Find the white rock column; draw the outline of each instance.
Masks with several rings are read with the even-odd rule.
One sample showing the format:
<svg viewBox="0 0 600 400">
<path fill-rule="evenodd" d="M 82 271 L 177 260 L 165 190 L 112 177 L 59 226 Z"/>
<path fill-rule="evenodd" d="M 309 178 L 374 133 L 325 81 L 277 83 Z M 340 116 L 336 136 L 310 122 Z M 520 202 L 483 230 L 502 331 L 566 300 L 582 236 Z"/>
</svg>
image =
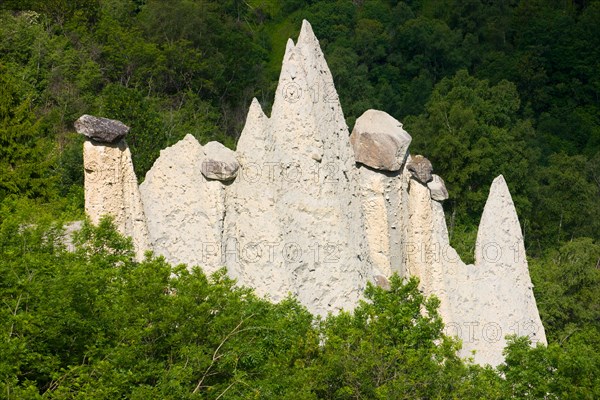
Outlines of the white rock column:
<svg viewBox="0 0 600 400">
<path fill-rule="evenodd" d="M 93 224 L 97 224 L 102 216 L 109 215 L 113 217 L 116 228 L 123 235 L 132 237 L 135 248 L 136 258 L 141 261 L 144 257 L 144 252 L 150 249 L 146 221 L 135 175 L 130 150 L 123 139 L 115 143 L 100 143 L 89 139 L 84 142 L 84 148 L 83 152 L 85 177 L 85 210 Z"/>
<path fill-rule="evenodd" d="M 362 199 L 362 205 L 365 221 L 365 234 L 369 247 L 369 254 L 376 274 L 380 274 L 387 278 L 396 272 L 401 276 L 407 276 L 406 265 L 405 243 L 408 233 L 408 186 L 409 174 L 401 172 L 393 173 L 385 173 L 362 166 L 359 168 L 360 182 L 360 191 Z"/>
</svg>

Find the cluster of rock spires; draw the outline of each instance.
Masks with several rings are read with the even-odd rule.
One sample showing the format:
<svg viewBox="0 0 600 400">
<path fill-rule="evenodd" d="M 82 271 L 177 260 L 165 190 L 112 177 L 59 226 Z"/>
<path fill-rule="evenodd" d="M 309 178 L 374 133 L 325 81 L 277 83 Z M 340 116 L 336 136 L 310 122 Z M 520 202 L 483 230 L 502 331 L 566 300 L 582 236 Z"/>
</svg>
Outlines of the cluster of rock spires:
<svg viewBox="0 0 600 400">
<path fill-rule="evenodd" d="M 322 314 L 355 307 L 369 281 L 385 287 L 391 274 L 419 277 L 423 293 L 439 297 L 447 333 L 462 338 L 464 356 L 472 356 L 480 364 L 497 365 L 503 361 L 502 351 L 507 334 L 529 335 L 533 342 L 547 342 L 532 291 L 521 230 L 512 199 L 502 175 L 493 181 L 479 228 L 475 265 L 465 265 L 450 244 L 441 202 L 449 197 L 442 178 L 433 174 L 432 164 L 424 156 L 408 154 L 411 137 L 397 120 L 382 111 L 368 110 L 358 120 L 350 136 L 330 73 L 310 24 L 304 20 L 297 44 L 288 41 L 271 117 L 266 116 L 255 98 L 252 103 L 235 152 L 214 141 L 203 146 L 191 135 L 163 151 L 141 185 L 137 184 L 129 150 L 123 138 L 129 129 L 119 122 L 84 115 L 76 122 L 76 130 L 88 137 L 84 145 L 86 211 L 94 223 L 104 214 L 112 215 L 119 230 L 134 239 L 138 259 L 149 249 L 175 264 L 201 265 L 208 274 L 226 265 L 230 277 L 277 302 L 291 293 L 314 313 Z"/>
</svg>

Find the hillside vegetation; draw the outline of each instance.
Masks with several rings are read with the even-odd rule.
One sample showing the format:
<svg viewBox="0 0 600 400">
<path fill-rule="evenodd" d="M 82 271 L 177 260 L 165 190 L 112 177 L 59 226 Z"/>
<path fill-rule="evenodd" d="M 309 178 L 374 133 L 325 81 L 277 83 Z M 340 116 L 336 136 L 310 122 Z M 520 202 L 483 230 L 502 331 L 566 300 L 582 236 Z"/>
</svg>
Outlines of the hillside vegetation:
<svg viewBox="0 0 600 400">
<path fill-rule="evenodd" d="M 434 398 L 600 398 L 600 1 L 528 0 L 280 0 L 7 0 L 0 2 L 0 335 L 0 393 L 7 398 L 271 398 L 275 399 Z M 131 260 L 131 243 L 115 233 L 108 221 L 96 229 L 87 225 L 69 252 L 64 248 L 60 223 L 83 218 L 82 138 L 74 132 L 73 122 L 84 113 L 118 119 L 132 127 L 127 139 L 140 182 L 162 149 L 190 133 L 203 143 L 216 139 L 234 148 L 252 98 L 257 97 L 268 115 L 287 38 L 296 38 L 303 18 L 311 22 L 332 72 L 349 127 L 368 108 L 382 109 L 403 122 L 413 139 L 411 153 L 426 155 L 446 182 L 451 196 L 445 204 L 451 240 L 466 261 L 470 261 L 480 216 L 492 178 L 503 173 L 514 198 L 524 232 L 535 294 L 550 345 L 530 350 L 523 338 L 512 338 L 505 364 L 496 371 L 466 364 L 455 357 L 456 343 L 444 336 L 434 299 L 421 298 L 414 281 L 395 280 L 391 293 L 370 287 L 366 295 L 370 300 L 353 313 L 317 320 L 292 299 L 274 306 L 245 290 L 235 288 L 223 274 L 207 278 L 199 268 L 190 272 L 151 257 L 141 264 Z"/>
</svg>

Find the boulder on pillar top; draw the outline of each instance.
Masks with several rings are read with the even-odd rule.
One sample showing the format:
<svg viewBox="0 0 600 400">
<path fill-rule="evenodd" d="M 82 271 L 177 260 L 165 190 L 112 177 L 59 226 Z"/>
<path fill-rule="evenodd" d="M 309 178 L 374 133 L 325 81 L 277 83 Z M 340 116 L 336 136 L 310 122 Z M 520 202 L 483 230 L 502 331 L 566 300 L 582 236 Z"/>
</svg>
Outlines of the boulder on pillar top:
<svg viewBox="0 0 600 400">
<path fill-rule="evenodd" d="M 377 170 L 396 171 L 400 170 L 405 161 L 408 154 L 408 148 L 412 140 L 411 136 L 404 130 L 402 124 L 397 120 L 385 112 L 371 109 L 363 113 L 357 120 L 351 135 L 350 140 L 354 151 L 356 162 L 361 163 Z"/>
<path fill-rule="evenodd" d="M 206 144 L 203 148 L 204 157 L 201 162 L 201 171 L 205 178 L 227 182 L 235 179 L 238 173 L 239 165 L 234 152 L 218 142 L 213 141 Z"/>
<path fill-rule="evenodd" d="M 85 196 L 85 210 L 92 223 L 97 224 L 104 215 L 112 216 L 116 228 L 121 234 L 132 237 L 136 253 L 136 257 L 139 261 L 143 260 L 145 251 L 150 249 L 147 226 L 133 165 L 131 153 L 125 141 L 119 140 L 115 143 L 100 142 L 93 140 L 86 140 L 83 145 L 84 178 Z"/>
<path fill-rule="evenodd" d="M 433 177 L 432 172 L 433 172 L 433 168 L 431 163 L 428 159 L 421 155 L 416 155 L 410 158 L 407 164 L 407 170 L 411 173 L 413 178 L 426 185 L 428 182 L 432 181 Z"/>
<path fill-rule="evenodd" d="M 97 117 L 85 114 L 81 116 L 74 124 L 76 131 L 89 139 L 102 143 L 116 143 L 127 135 L 130 129 L 128 126 L 119 121 L 101 117 Z"/>
<path fill-rule="evenodd" d="M 439 176 L 435 174 L 432 174 L 432 180 L 426 184 L 430 190 L 431 199 L 442 202 L 450 197 L 446 188 L 444 180 Z"/>
</svg>

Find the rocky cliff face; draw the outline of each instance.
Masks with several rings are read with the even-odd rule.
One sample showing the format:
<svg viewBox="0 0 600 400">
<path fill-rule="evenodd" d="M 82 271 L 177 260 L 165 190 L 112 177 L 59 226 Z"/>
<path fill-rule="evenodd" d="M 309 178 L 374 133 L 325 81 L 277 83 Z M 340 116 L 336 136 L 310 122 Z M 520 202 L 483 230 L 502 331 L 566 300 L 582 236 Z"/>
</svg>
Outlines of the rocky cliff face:
<svg viewBox="0 0 600 400">
<path fill-rule="evenodd" d="M 503 359 L 504 335 L 512 333 L 525 334 L 545 344 L 545 337 L 532 292 L 520 227 L 511 197 L 501 175 L 494 181 L 480 224 L 475 265 L 465 265 L 450 245 L 441 201 L 449 197 L 442 178 L 432 173 L 434 168 L 424 156 L 409 156 L 410 136 L 396 119 L 380 111 L 367 110 L 349 134 L 331 75 L 311 26 L 305 20 L 297 43 L 288 41 L 271 117 L 266 116 L 256 98 L 252 103 L 235 153 L 214 142 L 203 146 L 190 135 L 163 151 L 138 190 L 126 144 L 86 142 L 84 148 L 86 175 L 86 210 L 94 222 L 103 214 L 113 214 L 121 231 L 134 237 L 141 247 L 165 256 L 168 262 L 202 266 L 208 273 L 226 265 L 230 276 L 256 289 L 257 293 L 278 301 L 291 293 L 314 313 L 322 314 L 355 307 L 368 281 L 386 287 L 390 275 L 418 276 L 424 293 L 439 296 L 447 333 L 463 339 L 463 356 L 474 356 L 476 363 L 498 365 Z M 111 176 L 97 175 L 98 170 L 119 171 Z M 114 135 L 103 135 L 114 140 L 122 140 Z"/>
</svg>

